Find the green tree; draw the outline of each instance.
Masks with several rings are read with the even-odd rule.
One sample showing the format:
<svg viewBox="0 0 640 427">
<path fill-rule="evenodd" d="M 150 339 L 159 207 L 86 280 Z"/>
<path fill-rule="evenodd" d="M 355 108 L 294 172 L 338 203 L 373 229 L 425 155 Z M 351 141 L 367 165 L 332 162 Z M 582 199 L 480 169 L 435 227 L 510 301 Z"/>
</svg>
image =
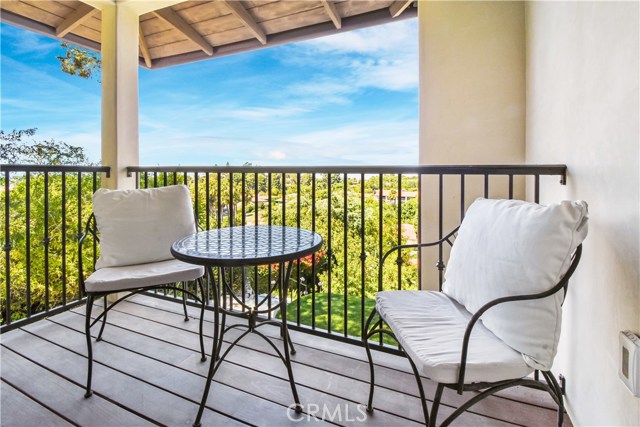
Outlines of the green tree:
<svg viewBox="0 0 640 427">
<path fill-rule="evenodd" d="M 91 211 L 91 197 L 95 189 L 99 187 L 99 176 L 94 180 L 92 174 L 80 173 L 28 172 L 11 174 L 7 195 L 4 174 L 0 175 L 0 197 L 9 204 L 9 228 L 2 227 L 1 241 L 9 243 L 10 257 L 9 270 L 4 262 L 0 264 L 0 277 L 2 283 L 11 282 L 11 319 L 16 320 L 77 298 L 80 294 L 77 239 Z M 36 164 L 69 164 L 76 165 L 89 163 L 83 148 L 56 141 L 25 141 L 26 137 L 34 137 L 36 128 L 0 132 L 0 162 Z M 84 246 L 82 256 L 86 267 L 85 276 L 92 269 L 95 252 L 91 244 Z M 2 286 L 0 290 L 0 318 L 5 324 L 7 298 L 6 287 Z M 2 224 L 6 223 L 3 210 Z"/>
<path fill-rule="evenodd" d="M 0 130 L 0 162 L 12 164 L 37 164 L 60 165 L 64 164 L 71 165 L 89 165 L 90 163 L 83 147 L 74 146 L 61 141 L 57 141 L 53 139 L 39 141 L 33 140 L 25 142 L 24 137 L 33 137 L 38 128 L 28 128 L 30 129 L 14 130 L 7 132 Z"/>
<path fill-rule="evenodd" d="M 72 75 L 78 76 L 85 79 L 90 79 L 95 75 L 99 75 L 101 71 L 101 60 L 99 55 L 88 50 L 62 42 L 61 47 L 66 50 L 64 56 L 58 56 L 56 57 L 60 63 L 62 72 Z"/>
</svg>

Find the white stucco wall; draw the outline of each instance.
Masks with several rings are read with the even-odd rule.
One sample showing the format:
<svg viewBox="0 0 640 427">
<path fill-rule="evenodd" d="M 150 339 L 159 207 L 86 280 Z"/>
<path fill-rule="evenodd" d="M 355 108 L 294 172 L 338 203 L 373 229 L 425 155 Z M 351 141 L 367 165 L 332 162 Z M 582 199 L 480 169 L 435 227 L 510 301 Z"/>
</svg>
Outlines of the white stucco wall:
<svg viewBox="0 0 640 427">
<path fill-rule="evenodd" d="M 430 165 L 457 164 L 524 164 L 525 108 L 525 67 L 524 2 L 464 1 L 420 1 L 419 7 L 420 103 L 420 163 Z M 439 208 L 437 177 L 423 178 L 422 189 L 423 196 L 422 217 L 422 242 L 432 241 L 438 238 L 438 224 Z M 460 224 L 460 179 L 456 177 L 444 178 L 445 193 L 443 198 L 444 234 Z M 434 267 L 438 258 L 437 249 L 422 251 L 423 289 L 438 289 L 437 272 Z M 483 177 L 467 177 L 465 181 L 465 206 L 483 194 Z M 490 197 L 508 197 L 508 180 L 495 178 L 490 181 Z M 514 191 L 515 198 L 524 198 L 524 181 L 516 177 Z"/>
<path fill-rule="evenodd" d="M 640 425 L 640 399 L 631 396 L 617 376 L 619 364 L 618 332 L 627 328 L 640 333 L 639 218 L 639 27 L 639 2 L 529 2 L 526 6 L 527 52 L 526 157 L 528 163 L 567 163 L 569 172 L 567 186 L 548 185 L 542 188 L 542 203 L 564 199 L 585 199 L 590 205 L 590 229 L 581 264 L 572 282 L 565 306 L 561 344 L 554 370 L 567 376 L 567 400 L 574 425 Z"/>
<path fill-rule="evenodd" d="M 640 333 L 640 270 L 639 83 L 639 2 L 630 2 L 437 2 L 423 1 L 419 6 L 420 48 L 420 161 L 424 164 L 487 163 L 563 163 L 568 165 L 568 186 L 559 186 L 556 179 L 541 180 L 541 203 L 580 198 L 590 202 L 590 233 L 584 245 L 583 260 L 571 284 L 565 307 L 561 345 L 553 371 L 567 376 L 567 405 L 574 425 L 640 425 L 640 400 L 629 393 L 618 378 L 620 357 L 617 332 L 627 329 Z M 436 218 L 425 201 L 422 220 L 428 225 Z M 444 199 L 458 205 L 455 194 Z M 425 227 L 423 239 L 433 237 Z M 431 269 L 432 259 L 422 266 Z"/>
</svg>

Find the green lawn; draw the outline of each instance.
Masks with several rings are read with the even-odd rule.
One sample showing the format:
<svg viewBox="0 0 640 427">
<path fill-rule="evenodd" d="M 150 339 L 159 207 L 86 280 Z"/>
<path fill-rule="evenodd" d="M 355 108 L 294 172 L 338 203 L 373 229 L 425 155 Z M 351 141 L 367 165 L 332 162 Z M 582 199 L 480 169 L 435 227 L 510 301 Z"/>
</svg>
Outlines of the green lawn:
<svg viewBox="0 0 640 427">
<path fill-rule="evenodd" d="M 352 336 L 361 337 L 361 299 L 357 296 L 347 296 L 347 333 Z M 344 294 L 333 294 L 331 298 L 331 331 L 341 334 L 344 333 Z M 328 293 L 315 293 L 315 326 L 319 329 L 328 329 Z M 313 302 L 312 295 L 308 294 L 300 298 L 300 323 L 304 325 L 312 326 L 312 314 Z M 298 301 L 294 300 L 288 304 L 287 313 L 288 320 L 293 323 L 297 323 Z M 366 298 L 364 318 L 365 322 L 375 306 L 375 300 L 370 298 Z M 385 343 L 395 345 L 396 342 L 385 336 Z"/>
</svg>

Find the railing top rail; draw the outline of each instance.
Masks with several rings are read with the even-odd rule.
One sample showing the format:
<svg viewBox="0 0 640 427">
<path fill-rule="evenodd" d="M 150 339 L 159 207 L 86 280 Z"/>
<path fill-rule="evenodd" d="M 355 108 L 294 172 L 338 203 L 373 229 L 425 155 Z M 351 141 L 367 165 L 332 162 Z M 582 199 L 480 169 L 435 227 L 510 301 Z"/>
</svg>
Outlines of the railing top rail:
<svg viewBox="0 0 640 427">
<path fill-rule="evenodd" d="M 487 174 L 498 175 L 548 175 L 565 177 L 567 169 L 566 165 L 559 164 L 551 165 L 432 165 L 376 166 L 144 166 L 126 167 L 129 175 L 136 172 L 187 173 L 199 172 L 206 173 L 230 173 L 331 173 L 376 174 L 419 174 L 446 175 L 450 174 L 461 175 L 483 175 Z"/>
<path fill-rule="evenodd" d="M 19 172 L 101 172 L 105 173 L 109 176 L 111 167 L 106 166 L 94 166 L 72 165 L 45 165 L 23 164 L 0 164 L 0 171 Z"/>
</svg>

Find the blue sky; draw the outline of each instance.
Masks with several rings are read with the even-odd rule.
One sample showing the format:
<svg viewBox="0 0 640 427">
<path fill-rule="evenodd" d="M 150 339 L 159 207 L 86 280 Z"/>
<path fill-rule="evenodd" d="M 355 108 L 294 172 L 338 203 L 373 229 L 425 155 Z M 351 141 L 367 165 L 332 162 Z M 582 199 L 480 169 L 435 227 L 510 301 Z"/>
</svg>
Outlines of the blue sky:
<svg viewBox="0 0 640 427">
<path fill-rule="evenodd" d="M 418 81 L 417 20 L 404 20 L 399 22 L 323 38 L 159 70 L 140 69 L 140 164 L 145 165 L 212 165 L 216 164 L 299 165 L 418 164 Z M 1 128 L 6 130 L 38 127 L 37 139 L 56 139 L 85 147 L 92 161 L 100 161 L 100 86 L 97 80 L 85 80 L 62 73 L 55 57 L 62 53 L 59 42 L 2 23 L 1 84 Z"/>
</svg>

